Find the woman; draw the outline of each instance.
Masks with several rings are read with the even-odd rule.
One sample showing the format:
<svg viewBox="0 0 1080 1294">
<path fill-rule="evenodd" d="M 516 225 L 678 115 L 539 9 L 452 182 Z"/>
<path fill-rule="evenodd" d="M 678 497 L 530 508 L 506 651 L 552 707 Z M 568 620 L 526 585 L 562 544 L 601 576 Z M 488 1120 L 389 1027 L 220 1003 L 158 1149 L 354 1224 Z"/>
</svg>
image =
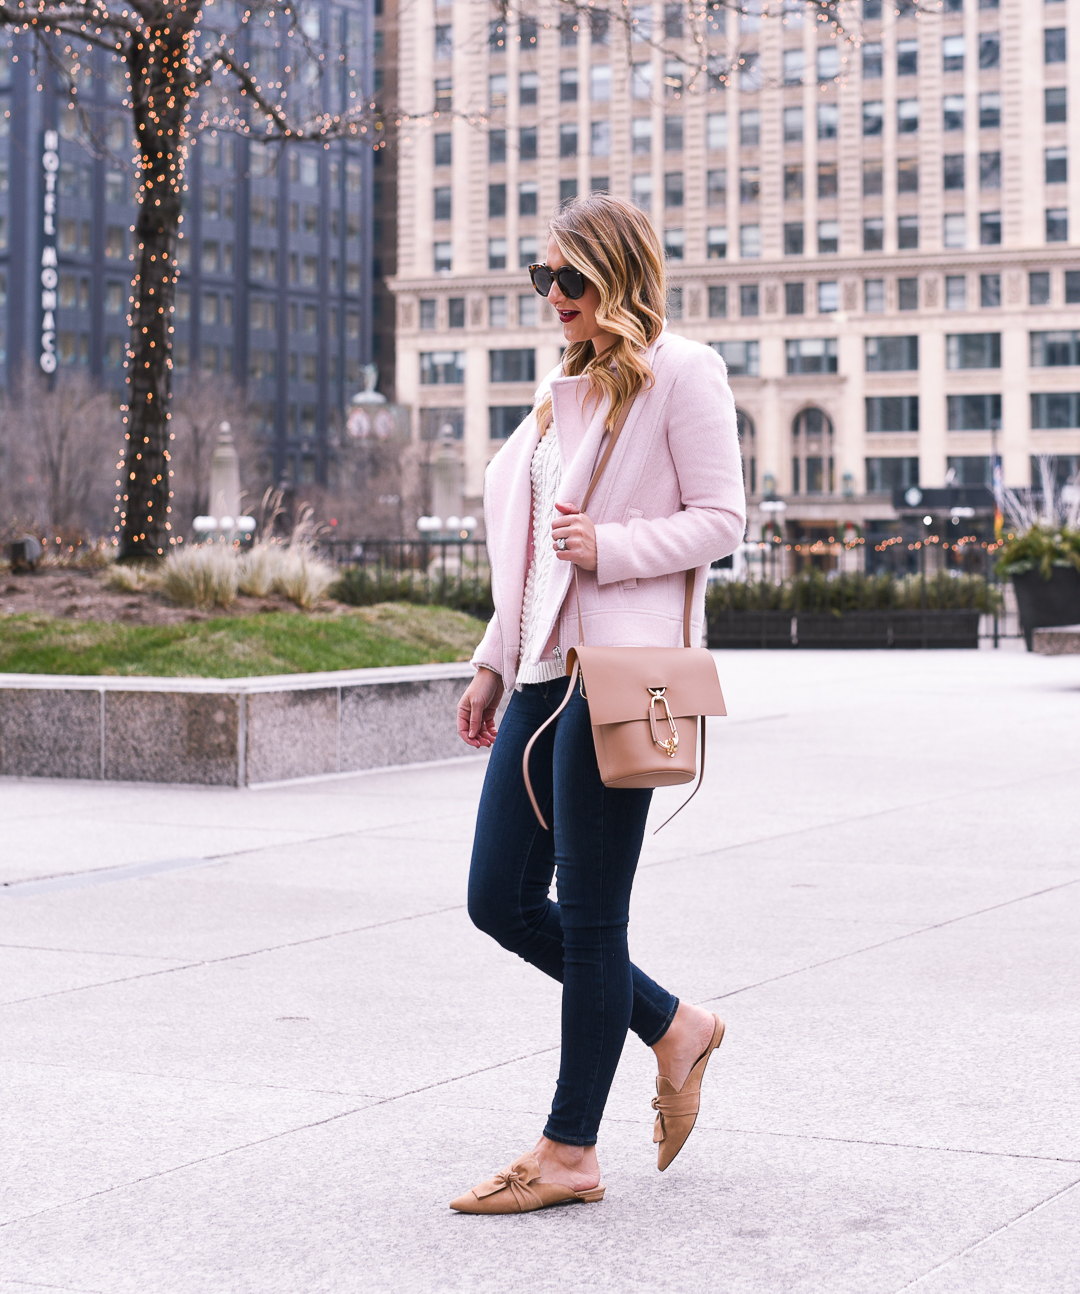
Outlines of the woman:
<svg viewBox="0 0 1080 1294">
<path fill-rule="evenodd" d="M 658 1166 L 664 1170 L 693 1128 L 702 1073 L 724 1030 L 718 1018 L 673 996 L 630 963 L 626 937 L 631 889 L 652 791 L 606 788 L 600 780 L 585 698 L 577 694 L 533 748 L 529 771 L 550 832 L 539 828 L 521 775 L 524 745 L 566 696 L 564 653 L 580 641 L 571 572 L 577 566 L 585 643 L 604 646 L 682 646 L 686 569 L 696 569 L 693 634 L 701 638 L 707 565 L 734 550 L 744 533 L 745 505 L 734 406 L 722 360 L 712 349 L 666 332 L 664 256 L 649 221 L 634 207 L 607 194 L 592 194 L 561 211 L 551 223 L 546 264 L 529 267 L 534 286 L 558 312 L 567 346 L 561 367 L 540 385 L 534 409 L 490 464 L 485 481 L 485 511 L 495 613 L 472 661 L 478 671 L 458 705 L 458 732 L 471 747 L 492 747 L 478 814 L 469 886 L 469 912 L 476 926 L 563 984 L 561 1066 L 551 1115 L 536 1148 L 450 1204 L 462 1212 L 505 1213 L 602 1198 L 596 1134 L 628 1027 L 657 1054 Z M 623 418 L 623 428 L 586 514 L 578 512 L 605 437 Z M 505 689 L 512 693 L 497 740 L 494 718 Z M 548 900 L 549 884 L 557 871 L 558 904 Z"/>
</svg>

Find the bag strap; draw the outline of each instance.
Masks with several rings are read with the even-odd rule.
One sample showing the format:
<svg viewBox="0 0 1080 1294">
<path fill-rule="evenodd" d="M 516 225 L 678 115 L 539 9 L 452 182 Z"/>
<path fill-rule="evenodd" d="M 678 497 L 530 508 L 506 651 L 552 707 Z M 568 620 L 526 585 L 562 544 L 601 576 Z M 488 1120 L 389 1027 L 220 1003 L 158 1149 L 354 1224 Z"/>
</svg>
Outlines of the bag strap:
<svg viewBox="0 0 1080 1294">
<path fill-rule="evenodd" d="M 548 828 L 537 801 L 530 778 L 529 767 L 530 756 L 534 745 L 543 731 L 556 721 L 571 699 L 579 674 L 579 663 L 575 656 L 574 663 L 567 690 L 562 702 L 543 724 L 538 727 L 529 740 L 524 751 L 522 764 L 525 784 L 531 805 L 540 825 L 544 830 Z"/>
<path fill-rule="evenodd" d="M 625 405 L 607 439 L 607 444 L 594 470 L 579 511 L 585 513 L 599 479 L 607 465 L 630 411 L 633 401 Z M 691 619 L 695 580 L 695 571 L 691 568 L 685 572 L 685 585 L 683 623 L 683 645 L 688 648 L 691 644 Z M 574 587 L 579 633 L 579 644 L 584 645 L 583 617 L 581 611 L 578 566 L 574 564 Z"/>
</svg>

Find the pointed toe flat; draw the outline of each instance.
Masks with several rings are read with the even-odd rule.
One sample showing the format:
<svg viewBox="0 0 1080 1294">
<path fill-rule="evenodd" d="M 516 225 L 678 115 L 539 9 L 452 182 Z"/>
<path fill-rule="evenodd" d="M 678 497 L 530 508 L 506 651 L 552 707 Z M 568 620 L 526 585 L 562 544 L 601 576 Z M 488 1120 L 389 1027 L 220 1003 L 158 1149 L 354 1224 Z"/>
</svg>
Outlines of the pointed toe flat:
<svg viewBox="0 0 1080 1294">
<path fill-rule="evenodd" d="M 709 1058 L 722 1042 L 726 1025 L 714 1014 L 714 1029 L 709 1044 L 696 1061 L 681 1088 L 677 1090 L 667 1077 L 657 1075 L 657 1096 L 651 1101 L 656 1114 L 653 1141 L 658 1144 L 658 1171 L 664 1171 L 679 1153 L 694 1127 L 699 1112 L 701 1082 Z"/>
<path fill-rule="evenodd" d="M 509 1214 L 530 1212 L 557 1205 L 598 1202 L 603 1199 L 606 1187 L 602 1184 L 590 1190 L 576 1192 L 565 1186 L 541 1181 L 539 1163 L 532 1153 L 520 1157 L 508 1167 L 451 1202 L 449 1207 L 459 1212 L 475 1214 Z"/>
</svg>

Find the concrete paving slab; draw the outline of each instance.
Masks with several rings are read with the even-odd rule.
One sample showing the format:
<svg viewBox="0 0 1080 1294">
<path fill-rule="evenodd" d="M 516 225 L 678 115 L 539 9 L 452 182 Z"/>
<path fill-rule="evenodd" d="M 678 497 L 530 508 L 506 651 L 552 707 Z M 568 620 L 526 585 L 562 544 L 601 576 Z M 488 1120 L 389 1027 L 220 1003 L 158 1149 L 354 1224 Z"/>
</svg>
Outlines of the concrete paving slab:
<svg viewBox="0 0 1080 1294">
<path fill-rule="evenodd" d="M 704 1133 L 693 1147 L 693 1159 L 657 1175 L 651 1143 L 620 1129 L 610 1139 L 607 1198 L 601 1204 L 514 1218 L 470 1218 L 447 1210 L 446 1200 L 518 1151 L 523 1130 L 516 1119 L 464 1112 L 428 1122 L 394 1103 L 39 1215 L 7 1228 L 7 1265 L 13 1275 L 104 1286 L 118 1294 L 155 1288 L 181 1294 L 215 1288 L 238 1294 L 307 1291 L 498 1291 L 510 1284 L 542 1293 L 694 1287 L 801 1294 L 867 1294 L 898 1289 L 949 1250 L 973 1241 L 1066 1184 L 1070 1171 L 1061 1166 L 870 1147 L 775 1142 L 753 1137 Z M 171 1223 L 180 1214 L 188 1221 L 182 1234 Z"/>
<path fill-rule="evenodd" d="M 0 1237 L 11 1222 L 200 1160 L 214 1157 L 357 1108 L 368 1102 L 356 1095 L 274 1087 L 258 1083 L 218 1084 L 176 1080 L 151 1071 L 115 1073 L 69 1063 L 52 1065 L 0 1062 L 6 1109 L 0 1118 L 4 1148 L 4 1170 L 0 1184 Z"/>
<path fill-rule="evenodd" d="M 916 1294 L 968 1294 L 976 1289 L 981 1294 L 1075 1294 L 1080 1266 L 1080 1178 L 1061 1193 L 1022 1214 L 974 1246 L 913 1282 L 909 1287 Z"/>
<path fill-rule="evenodd" d="M 46 994 L 60 993 L 105 982 L 142 970 L 179 966 L 182 962 L 154 956 L 113 955 L 80 951 L 70 948 L 0 947 L 0 1005 Z"/>
</svg>

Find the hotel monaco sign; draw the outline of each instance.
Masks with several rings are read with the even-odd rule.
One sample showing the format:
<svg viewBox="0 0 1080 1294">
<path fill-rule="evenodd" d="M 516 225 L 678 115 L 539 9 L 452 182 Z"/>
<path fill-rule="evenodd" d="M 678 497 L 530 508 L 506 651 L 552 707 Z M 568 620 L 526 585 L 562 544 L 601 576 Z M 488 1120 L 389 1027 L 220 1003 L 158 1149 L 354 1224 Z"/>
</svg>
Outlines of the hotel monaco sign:
<svg viewBox="0 0 1080 1294">
<path fill-rule="evenodd" d="M 57 365 L 55 315 L 57 304 L 57 288 L 58 282 L 56 236 L 57 178 L 60 164 L 58 152 L 58 131 L 46 130 L 43 136 L 43 148 L 41 162 L 44 184 L 42 219 L 42 248 L 40 268 L 42 318 L 39 363 L 46 375 L 55 372 Z"/>
</svg>

